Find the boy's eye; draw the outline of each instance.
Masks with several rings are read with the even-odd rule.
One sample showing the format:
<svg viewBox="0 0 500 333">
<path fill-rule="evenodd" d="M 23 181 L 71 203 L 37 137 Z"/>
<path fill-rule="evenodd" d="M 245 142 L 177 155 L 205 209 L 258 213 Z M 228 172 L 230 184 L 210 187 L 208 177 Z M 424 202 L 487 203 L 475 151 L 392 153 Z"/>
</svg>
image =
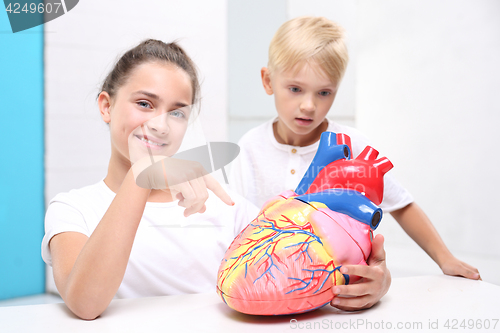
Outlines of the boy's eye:
<svg viewBox="0 0 500 333">
<path fill-rule="evenodd" d="M 331 92 L 327 91 L 321 91 L 320 94 L 322 96 L 327 96 L 331 94 Z"/>
<path fill-rule="evenodd" d="M 297 87 L 290 87 L 290 89 L 289 87 L 290 91 L 295 93 L 296 92 L 300 92 L 300 89 Z"/>
</svg>

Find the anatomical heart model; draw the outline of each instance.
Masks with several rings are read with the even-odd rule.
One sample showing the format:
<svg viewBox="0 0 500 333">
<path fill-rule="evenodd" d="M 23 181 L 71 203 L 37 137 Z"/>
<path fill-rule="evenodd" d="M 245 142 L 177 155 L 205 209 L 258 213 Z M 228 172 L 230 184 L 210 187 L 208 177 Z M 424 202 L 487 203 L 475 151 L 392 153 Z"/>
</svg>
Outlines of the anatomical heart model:
<svg viewBox="0 0 500 333">
<path fill-rule="evenodd" d="M 394 166 L 387 158 L 376 159 L 379 153 L 368 145 L 356 159 L 350 159 L 350 138 L 343 134 L 326 132 L 322 134 L 318 150 L 308 170 L 296 190 L 286 191 L 267 201 L 257 216 L 233 241 L 222 260 L 218 274 L 217 291 L 228 306 L 242 313 L 261 315 L 280 315 L 307 312 L 328 304 L 334 298 L 331 288 L 335 285 L 347 284 L 356 278 L 343 275 L 339 270 L 343 264 L 365 265 L 371 251 L 372 232 L 382 220 L 382 210 L 378 207 L 383 197 L 383 175 Z"/>
</svg>

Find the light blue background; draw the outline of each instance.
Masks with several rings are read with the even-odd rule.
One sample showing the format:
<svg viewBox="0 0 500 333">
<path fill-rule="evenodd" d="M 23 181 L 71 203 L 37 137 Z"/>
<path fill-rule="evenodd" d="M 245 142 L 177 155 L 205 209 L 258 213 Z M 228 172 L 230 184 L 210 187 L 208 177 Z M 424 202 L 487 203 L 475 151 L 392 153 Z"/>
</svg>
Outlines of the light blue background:
<svg viewBox="0 0 500 333">
<path fill-rule="evenodd" d="M 0 169 L 0 299 L 4 299 L 41 293 L 45 292 L 45 267 L 40 254 L 40 246 L 43 235 L 44 203 L 44 98 L 43 25 L 16 34 L 12 33 L 7 15 L 2 5 L 0 12 L 0 95 L 1 135 L 0 154 L 1 158 Z"/>
</svg>

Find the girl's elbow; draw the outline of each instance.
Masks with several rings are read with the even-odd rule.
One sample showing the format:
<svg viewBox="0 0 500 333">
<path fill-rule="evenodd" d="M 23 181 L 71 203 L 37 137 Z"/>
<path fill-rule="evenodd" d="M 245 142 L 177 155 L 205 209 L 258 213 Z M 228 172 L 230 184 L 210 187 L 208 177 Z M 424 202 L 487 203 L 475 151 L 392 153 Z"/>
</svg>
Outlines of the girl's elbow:
<svg viewBox="0 0 500 333">
<path fill-rule="evenodd" d="M 98 312 L 93 311 L 89 311 L 83 310 L 85 311 L 73 311 L 74 314 L 81 319 L 89 321 L 96 319 L 101 314 Z"/>
<path fill-rule="evenodd" d="M 105 309 L 106 308 L 102 309 L 101 308 L 96 306 L 83 304 L 81 303 L 74 304 L 70 304 L 66 303 L 68 307 L 75 315 L 81 319 L 86 320 L 93 320 L 100 316 Z"/>
<path fill-rule="evenodd" d="M 91 299 L 87 299 L 83 296 L 70 293 L 67 293 L 64 300 L 68 308 L 78 317 L 84 320 L 93 320 L 100 316 L 104 311 L 109 303 L 104 304 L 101 300 Z"/>
</svg>

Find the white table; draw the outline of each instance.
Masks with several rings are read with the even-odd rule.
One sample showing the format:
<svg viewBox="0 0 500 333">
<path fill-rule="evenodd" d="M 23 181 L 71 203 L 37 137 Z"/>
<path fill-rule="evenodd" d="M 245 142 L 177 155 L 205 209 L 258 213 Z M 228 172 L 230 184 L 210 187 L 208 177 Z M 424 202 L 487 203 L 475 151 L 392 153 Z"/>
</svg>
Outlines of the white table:
<svg viewBox="0 0 500 333">
<path fill-rule="evenodd" d="M 440 275 L 394 279 L 387 295 L 375 306 L 368 310 L 353 312 L 343 312 L 328 306 L 306 314 L 287 316 L 251 316 L 238 313 L 227 307 L 215 293 L 205 294 L 172 296 L 119 300 L 114 300 L 102 316 L 93 321 L 86 321 L 76 318 L 63 303 L 0 308 L 0 332 L 71 332 L 235 332 L 239 333 L 284 332 L 326 332 L 330 331 L 381 332 L 389 330 L 396 332 L 440 332 L 444 331 L 479 332 L 500 332 L 500 287 L 490 283 Z M 460 327 L 464 322 L 467 328 Z M 473 327 L 468 326 L 473 320 Z M 489 324 L 489 329 L 484 328 Z"/>
</svg>

